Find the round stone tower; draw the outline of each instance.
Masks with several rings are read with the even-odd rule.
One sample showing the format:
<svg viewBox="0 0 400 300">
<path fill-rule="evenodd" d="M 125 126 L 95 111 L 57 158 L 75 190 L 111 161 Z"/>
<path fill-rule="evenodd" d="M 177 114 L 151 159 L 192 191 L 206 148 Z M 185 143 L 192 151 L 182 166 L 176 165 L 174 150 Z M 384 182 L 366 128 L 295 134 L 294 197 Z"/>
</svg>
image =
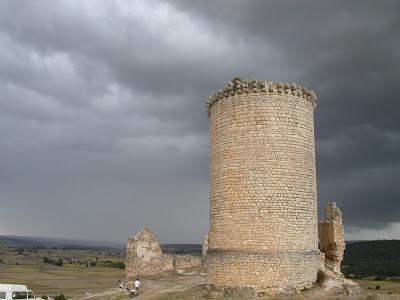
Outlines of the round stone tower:
<svg viewBox="0 0 400 300">
<path fill-rule="evenodd" d="M 276 292 L 291 291 L 309 286 L 316 281 L 320 257 L 318 247 L 318 239 L 314 121 L 313 113 L 316 103 L 315 93 L 299 85 L 257 80 L 243 80 L 236 78 L 207 101 L 211 135 L 210 172 L 210 221 L 209 244 L 207 262 L 207 284 L 219 287 L 228 287 L 251 288 Z"/>
</svg>

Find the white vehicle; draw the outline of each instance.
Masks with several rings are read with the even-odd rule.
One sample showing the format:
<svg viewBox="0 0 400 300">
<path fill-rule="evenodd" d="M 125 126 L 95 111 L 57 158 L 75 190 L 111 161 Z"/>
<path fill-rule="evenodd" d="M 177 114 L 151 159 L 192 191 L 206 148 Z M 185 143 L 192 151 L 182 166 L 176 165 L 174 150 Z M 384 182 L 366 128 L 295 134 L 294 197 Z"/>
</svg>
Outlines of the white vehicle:
<svg viewBox="0 0 400 300">
<path fill-rule="evenodd" d="M 38 300 L 43 298 L 36 298 L 34 294 L 30 289 L 29 291 L 26 285 L 6 284 L 0 284 L 0 300 L 4 300 L 25 299 L 36 299 Z"/>
</svg>

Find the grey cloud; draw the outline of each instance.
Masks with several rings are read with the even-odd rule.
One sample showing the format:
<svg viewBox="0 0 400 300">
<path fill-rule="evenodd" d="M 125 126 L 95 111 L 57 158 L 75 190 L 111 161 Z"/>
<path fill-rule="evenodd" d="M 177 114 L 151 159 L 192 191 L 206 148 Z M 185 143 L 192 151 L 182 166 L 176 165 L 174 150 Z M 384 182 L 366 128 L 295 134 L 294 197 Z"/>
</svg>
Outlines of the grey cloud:
<svg viewBox="0 0 400 300">
<path fill-rule="evenodd" d="M 325 195 L 325 198 L 320 202 L 325 203 L 330 200 L 335 200 L 343 209 L 345 224 L 355 228 L 366 228 L 381 229 L 386 227 L 391 223 L 398 223 L 398 212 L 400 208 L 400 204 L 398 200 L 400 189 L 396 183 L 396 179 L 400 176 L 400 169 L 398 164 L 392 167 L 378 168 L 360 172 L 355 172 L 350 175 L 345 172 L 335 178 L 329 178 L 328 180 L 320 181 L 319 188 L 319 193 Z"/>
<path fill-rule="evenodd" d="M 336 200 L 343 209 L 347 226 L 354 228 L 381 228 L 400 221 L 396 215 L 399 191 L 393 181 L 400 173 L 399 149 L 400 123 L 398 119 L 400 63 L 399 49 L 400 7 L 398 1 L 334 1 L 199 1 L 51 1 L 13 1 L 0 2 L 0 210 L 0 233 L 41 234 L 121 241 L 144 225 L 152 227 L 164 242 L 198 242 L 207 230 L 208 214 L 208 125 L 204 99 L 236 76 L 302 83 L 315 90 L 318 96 L 316 119 L 319 207 L 329 200 Z M 11 221 L 25 208 L 33 214 L 17 226 Z M 65 212 L 56 221 L 53 214 L 59 210 Z"/>
<path fill-rule="evenodd" d="M 329 139 L 323 140 L 318 144 L 319 152 L 319 157 L 320 162 L 319 167 L 321 173 L 328 178 L 338 174 L 348 174 L 353 172 L 366 171 L 370 169 L 383 168 L 399 165 L 398 157 L 400 150 L 400 134 L 382 131 L 366 125 L 362 125 L 357 127 L 353 126 L 349 128 L 338 136 L 335 136 Z"/>
<path fill-rule="evenodd" d="M 198 3 L 177 0 L 168 2 L 202 20 L 208 26 L 231 40 L 232 44 L 242 41 L 249 44 L 249 60 L 262 50 L 263 43 L 280 54 L 273 55 L 280 65 L 270 68 L 261 61 L 258 69 L 263 71 L 263 77 L 276 80 L 300 82 L 316 90 L 318 97 L 316 115 L 317 150 L 320 209 L 329 200 L 363 206 L 362 210 L 350 209 L 350 204 L 343 204 L 345 209 L 350 210 L 347 222 L 352 225 L 384 226 L 389 220 L 395 223 L 396 219 L 392 213 L 396 211 L 398 192 L 391 179 L 400 167 L 398 138 L 400 131 L 398 114 L 399 108 L 397 80 L 400 76 L 399 36 L 400 20 L 400 4 L 395 1 L 385 1 L 383 6 L 371 1 L 356 1 L 350 2 L 282 1 L 275 3 L 264 1 L 254 1 L 250 4 L 242 1 L 205 1 Z M 369 180 L 370 172 L 380 170 L 380 177 Z M 343 186 L 338 186 L 337 178 L 345 178 Z M 362 222 L 363 216 L 368 216 L 368 222 Z M 381 209 L 375 209 L 378 202 Z"/>
</svg>

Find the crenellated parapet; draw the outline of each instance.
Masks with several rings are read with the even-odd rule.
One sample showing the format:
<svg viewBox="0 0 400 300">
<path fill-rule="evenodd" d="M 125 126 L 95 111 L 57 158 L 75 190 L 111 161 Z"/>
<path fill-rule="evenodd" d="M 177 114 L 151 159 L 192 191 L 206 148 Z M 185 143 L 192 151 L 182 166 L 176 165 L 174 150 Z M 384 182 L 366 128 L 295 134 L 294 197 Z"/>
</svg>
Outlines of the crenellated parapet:
<svg viewBox="0 0 400 300">
<path fill-rule="evenodd" d="M 288 83 L 276 82 L 261 80 L 249 80 L 247 79 L 243 80 L 239 78 L 235 78 L 230 82 L 224 88 L 219 90 L 216 94 L 212 96 L 207 99 L 207 111 L 209 115 L 211 106 L 215 103 L 220 100 L 228 97 L 247 93 L 280 94 L 286 94 L 295 96 L 300 97 L 312 103 L 312 104 L 315 109 L 317 96 L 316 98 L 314 91 L 308 89 L 301 85 L 294 83 Z"/>
</svg>

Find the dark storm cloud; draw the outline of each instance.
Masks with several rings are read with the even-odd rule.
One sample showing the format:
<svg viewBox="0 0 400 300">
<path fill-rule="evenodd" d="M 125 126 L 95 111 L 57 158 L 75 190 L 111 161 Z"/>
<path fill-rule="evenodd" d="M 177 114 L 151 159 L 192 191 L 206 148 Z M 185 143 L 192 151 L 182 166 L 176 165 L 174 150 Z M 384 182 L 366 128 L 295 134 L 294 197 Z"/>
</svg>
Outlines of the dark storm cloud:
<svg viewBox="0 0 400 300">
<path fill-rule="evenodd" d="M 400 192 L 400 188 L 396 183 L 396 178 L 399 178 L 400 174 L 399 164 L 389 167 L 358 171 L 354 171 L 347 175 L 345 170 L 342 176 L 337 176 L 333 178 L 327 178 L 319 181 L 319 190 L 320 194 L 324 194 L 328 200 L 337 200 L 339 206 L 347 208 L 343 212 L 345 219 L 352 219 L 347 222 L 351 227 L 362 228 L 384 229 L 391 223 L 399 223 L 400 202 L 398 200 L 398 196 Z"/>
<path fill-rule="evenodd" d="M 354 227 L 383 227 L 392 222 L 399 222 L 399 188 L 393 183 L 400 170 L 400 130 L 399 113 L 400 109 L 398 80 L 400 76 L 400 29 L 400 4 L 396 1 L 385 1 L 379 4 L 373 1 L 319 1 L 281 1 L 277 3 L 266 1 L 245 2 L 241 1 L 217 1 L 190 2 L 177 0 L 172 2 L 178 7 L 189 12 L 196 18 L 204 20 L 208 26 L 236 41 L 242 40 L 250 45 L 249 60 L 254 52 L 263 51 L 259 44 L 265 44 L 279 53 L 275 57 L 280 63 L 278 75 L 274 74 L 277 70 L 262 64 L 253 73 L 264 72 L 262 76 L 276 80 L 301 82 L 316 90 L 318 97 L 316 116 L 317 149 L 320 209 L 328 199 L 337 201 L 347 214 L 346 223 Z"/>
<path fill-rule="evenodd" d="M 397 1 L 295 1 L 230 1 L 1 1 L 0 9 L 0 232 L 8 233 L 67 236 L 97 239 L 122 240 L 145 225 L 153 228 L 163 241 L 177 242 L 198 241 L 207 230 L 208 212 L 208 127 L 204 99 L 235 76 L 293 82 L 298 82 L 316 90 L 318 97 L 316 119 L 319 201 L 320 209 L 327 200 L 336 200 L 343 209 L 346 222 L 354 232 L 367 228 L 381 229 L 399 222 L 398 189 L 393 179 L 400 176 L 400 124 L 398 120 L 400 64 L 399 50 L 400 6 Z M 29 211 L 23 222 L 12 222 L 22 211 Z"/>
</svg>

